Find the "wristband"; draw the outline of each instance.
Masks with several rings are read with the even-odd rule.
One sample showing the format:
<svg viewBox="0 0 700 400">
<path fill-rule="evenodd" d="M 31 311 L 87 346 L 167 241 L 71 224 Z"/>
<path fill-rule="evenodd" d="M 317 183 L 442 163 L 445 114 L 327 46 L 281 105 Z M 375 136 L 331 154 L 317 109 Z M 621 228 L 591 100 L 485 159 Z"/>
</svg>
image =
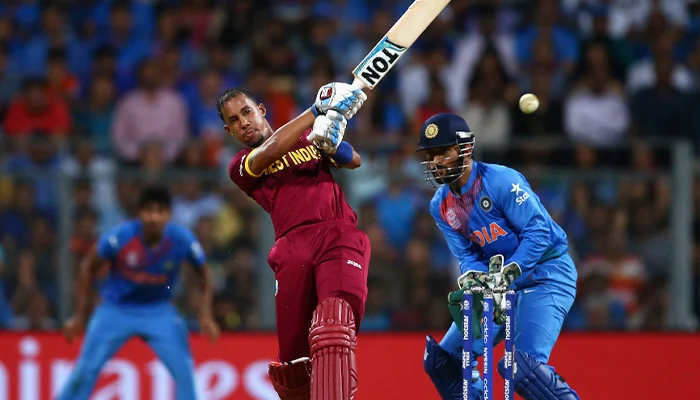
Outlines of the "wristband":
<svg viewBox="0 0 700 400">
<path fill-rule="evenodd" d="M 320 115 L 325 115 L 325 113 L 318 109 L 318 108 L 314 103 L 311 107 L 312 115 L 313 113 L 314 117 L 318 117 Z"/>
<path fill-rule="evenodd" d="M 344 141 L 342 141 L 334 154 L 329 156 L 340 165 L 343 166 L 348 164 L 352 161 L 353 157 L 353 150 L 352 146 L 348 143 Z"/>
</svg>

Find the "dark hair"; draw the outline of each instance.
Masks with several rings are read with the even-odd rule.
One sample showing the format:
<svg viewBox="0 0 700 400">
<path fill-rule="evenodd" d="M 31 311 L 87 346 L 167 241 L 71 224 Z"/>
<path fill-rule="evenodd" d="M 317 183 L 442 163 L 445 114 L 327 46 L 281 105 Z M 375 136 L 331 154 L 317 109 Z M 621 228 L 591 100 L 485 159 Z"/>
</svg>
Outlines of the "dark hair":
<svg viewBox="0 0 700 400">
<path fill-rule="evenodd" d="M 162 205 L 169 209 L 170 209 L 171 205 L 171 196 L 168 190 L 164 188 L 160 187 L 151 186 L 144 189 L 141 194 L 139 199 L 138 206 L 139 208 L 143 208 L 150 204 L 155 204 Z"/>
<path fill-rule="evenodd" d="M 127 0 L 117 0 L 112 3 L 112 4 L 110 8 L 110 12 L 115 12 L 119 11 L 126 12 L 130 14 L 131 14 L 131 5 L 129 1 Z"/>
<path fill-rule="evenodd" d="M 67 51 L 65 48 L 55 47 L 56 48 L 52 48 L 48 51 L 47 60 L 49 62 L 63 62 L 67 61 L 68 57 Z"/>
<path fill-rule="evenodd" d="M 98 217 L 98 213 L 93 209 L 89 207 L 82 207 L 78 209 L 77 209 L 74 214 L 74 221 L 78 221 L 84 219 L 91 219 L 96 220 Z"/>
<path fill-rule="evenodd" d="M 93 60 L 95 60 L 103 58 L 114 58 L 115 56 L 115 51 L 113 47 L 108 45 L 100 45 L 95 51 L 93 55 Z"/>
<path fill-rule="evenodd" d="M 45 79 L 40 77 L 31 77 L 27 78 L 22 82 L 23 90 L 27 91 L 28 90 L 37 88 L 42 89 L 46 88 L 47 83 Z"/>
<path fill-rule="evenodd" d="M 217 105 L 217 110 L 221 120 L 226 122 L 222 111 L 224 104 L 239 95 L 244 95 L 254 103 L 257 104 L 257 100 L 254 96 L 248 89 L 242 88 L 232 88 L 224 91 L 222 95 L 219 98 Z"/>
</svg>

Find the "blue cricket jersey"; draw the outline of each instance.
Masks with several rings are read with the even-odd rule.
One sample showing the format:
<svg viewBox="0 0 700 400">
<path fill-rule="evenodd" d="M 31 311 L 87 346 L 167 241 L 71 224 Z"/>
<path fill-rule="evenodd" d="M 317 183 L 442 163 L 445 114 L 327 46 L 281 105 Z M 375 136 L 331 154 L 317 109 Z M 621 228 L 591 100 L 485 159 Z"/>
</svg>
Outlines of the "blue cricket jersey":
<svg viewBox="0 0 700 400">
<path fill-rule="evenodd" d="M 161 240 L 158 244 L 150 248 L 145 245 L 143 238 L 143 224 L 138 220 L 132 220 L 120 224 L 101 236 L 98 242 L 98 255 L 103 259 L 109 261 L 110 267 L 107 276 L 101 284 L 100 293 L 105 301 L 121 304 L 138 304 L 164 302 L 169 301 L 182 263 L 185 259 L 198 268 L 202 267 L 206 261 L 204 251 L 193 233 L 185 227 L 172 223 L 166 224 Z"/>
<path fill-rule="evenodd" d="M 515 283 L 514 287 L 524 287 L 542 279 L 551 279 L 570 282 L 576 272 L 570 268 L 555 270 L 549 267 L 538 270 L 537 266 L 544 262 L 568 253 L 568 243 L 566 233 L 551 217 L 523 175 L 513 169 L 500 165 L 474 162 L 468 183 L 461 188 L 461 196 L 456 196 L 446 184 L 438 189 L 430 203 L 430 212 L 446 239 L 449 249 L 458 260 L 462 274 L 469 270 L 488 271 L 488 259 L 494 255 L 503 254 L 506 263 L 517 262 L 524 273 Z"/>
</svg>

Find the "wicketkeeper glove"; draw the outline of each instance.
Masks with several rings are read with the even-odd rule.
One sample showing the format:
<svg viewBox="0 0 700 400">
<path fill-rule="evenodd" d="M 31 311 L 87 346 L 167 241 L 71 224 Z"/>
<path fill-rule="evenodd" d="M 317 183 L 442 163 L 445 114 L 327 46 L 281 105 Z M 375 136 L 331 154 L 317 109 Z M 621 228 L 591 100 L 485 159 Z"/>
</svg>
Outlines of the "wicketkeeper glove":
<svg viewBox="0 0 700 400">
<path fill-rule="evenodd" d="M 463 333 L 463 315 L 462 310 L 463 308 L 464 292 L 469 289 L 463 288 L 457 291 L 451 292 L 448 295 L 448 304 L 450 312 L 459 330 L 461 336 Z M 483 293 L 479 291 L 474 293 L 473 292 L 472 317 L 470 323 L 472 328 L 471 332 L 474 339 L 482 339 L 482 329 L 481 322 L 483 319 Z"/>
<path fill-rule="evenodd" d="M 492 289 L 498 288 L 507 289 L 522 273 L 520 266 L 516 262 L 512 262 L 504 266 L 504 256 L 499 254 L 490 258 L 489 263 L 489 273 L 492 277 L 489 281 Z M 505 298 L 504 293 L 498 293 L 494 291 L 494 322 L 499 325 L 505 324 Z"/>
<path fill-rule="evenodd" d="M 460 290 L 449 293 L 448 300 L 450 312 L 458 327 L 462 334 L 463 326 L 462 304 L 464 291 L 476 287 L 493 289 L 500 288 L 507 289 L 522 273 L 521 269 L 517 263 L 512 262 L 504 266 L 504 257 L 501 255 L 494 255 L 489 261 L 489 272 L 471 270 L 461 275 L 458 279 L 458 283 Z M 478 291 L 473 294 L 472 316 L 473 315 L 471 322 L 475 338 L 481 338 L 481 321 L 483 318 L 483 291 Z M 494 292 L 494 323 L 502 326 L 505 322 L 505 297 L 503 294 Z"/>
</svg>

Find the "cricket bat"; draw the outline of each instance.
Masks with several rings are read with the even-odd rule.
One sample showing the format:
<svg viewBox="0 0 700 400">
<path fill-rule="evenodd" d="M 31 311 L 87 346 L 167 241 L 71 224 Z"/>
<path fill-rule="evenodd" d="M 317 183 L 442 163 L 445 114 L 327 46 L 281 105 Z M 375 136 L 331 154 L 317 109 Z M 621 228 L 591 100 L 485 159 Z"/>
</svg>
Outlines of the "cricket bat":
<svg viewBox="0 0 700 400">
<path fill-rule="evenodd" d="M 357 66 L 353 71 L 354 78 L 352 86 L 373 90 L 406 51 L 450 2 L 450 0 L 415 0 L 407 10 L 370 52 Z"/>
</svg>

